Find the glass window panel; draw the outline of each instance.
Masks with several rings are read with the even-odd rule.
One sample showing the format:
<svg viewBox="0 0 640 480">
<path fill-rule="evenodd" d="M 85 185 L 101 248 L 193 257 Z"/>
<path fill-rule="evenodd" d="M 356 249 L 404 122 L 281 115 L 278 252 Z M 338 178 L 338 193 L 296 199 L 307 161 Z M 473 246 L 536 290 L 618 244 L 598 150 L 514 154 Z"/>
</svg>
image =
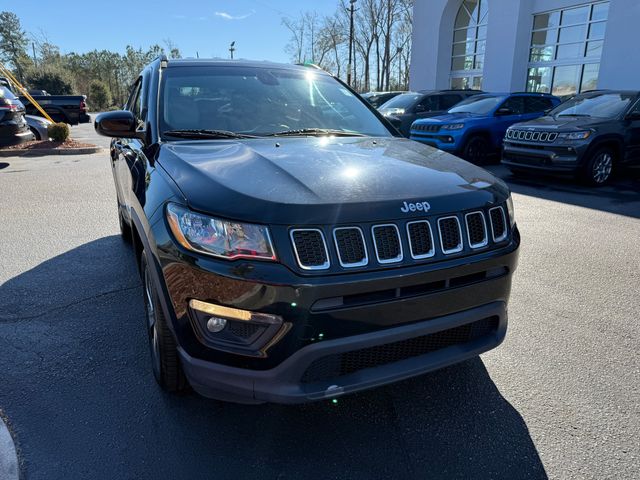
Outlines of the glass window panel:
<svg viewBox="0 0 640 480">
<path fill-rule="evenodd" d="M 559 43 L 569 43 L 583 41 L 586 37 L 586 25 L 577 25 L 579 26 L 568 27 L 560 29 L 559 39 Z"/>
<path fill-rule="evenodd" d="M 475 58 L 475 69 L 479 70 L 483 69 L 484 63 L 484 55 L 476 55 Z"/>
<path fill-rule="evenodd" d="M 476 53 L 484 54 L 486 45 L 486 41 L 478 41 L 476 47 Z"/>
<path fill-rule="evenodd" d="M 541 93 L 550 93 L 552 77 L 552 67 L 539 67 L 537 68 L 530 68 L 528 74 L 527 87 L 527 91 Z"/>
<path fill-rule="evenodd" d="M 454 43 L 460 42 L 471 41 L 475 39 L 476 34 L 476 30 L 475 26 L 470 28 L 462 29 L 454 31 Z"/>
<path fill-rule="evenodd" d="M 590 6 L 581 7 L 564 10 L 563 9 L 562 14 L 561 25 L 569 25 L 582 23 L 586 23 L 589 19 L 590 10 Z"/>
<path fill-rule="evenodd" d="M 554 58 L 555 46 L 543 46 L 541 47 L 535 47 L 531 48 L 530 55 L 530 61 L 533 62 L 552 61 Z"/>
<path fill-rule="evenodd" d="M 476 23 L 479 19 L 479 0 L 465 0 L 463 3 L 464 6 L 471 15 L 472 20 Z"/>
<path fill-rule="evenodd" d="M 588 57 L 601 57 L 602 53 L 603 43 L 605 43 L 601 40 L 597 41 L 588 42 L 587 45 L 585 56 Z"/>
<path fill-rule="evenodd" d="M 581 86 L 581 91 L 593 90 L 597 88 L 598 77 L 599 73 L 599 64 L 585 64 L 584 67 Z"/>
<path fill-rule="evenodd" d="M 477 38 L 478 40 L 482 40 L 486 39 L 487 35 L 487 26 L 482 26 L 477 28 Z"/>
<path fill-rule="evenodd" d="M 559 26 L 560 16 L 560 11 L 553 12 L 537 15 L 534 18 L 534 29 L 541 29 L 555 27 Z"/>
<path fill-rule="evenodd" d="M 574 65 L 570 66 L 566 66 L 556 67 L 554 71 L 552 93 L 558 97 L 574 95 L 578 90 L 580 80 L 581 66 L 579 65 Z"/>
<path fill-rule="evenodd" d="M 480 0 L 480 18 L 479 22 L 482 23 L 487 23 L 488 13 L 488 0 Z"/>
<path fill-rule="evenodd" d="M 608 1 L 607 3 L 599 4 L 593 6 L 592 19 L 593 20 L 606 20 L 608 17 L 609 5 Z"/>
<path fill-rule="evenodd" d="M 583 57 L 584 51 L 584 43 L 577 43 L 573 44 L 559 45 L 557 49 L 557 59 L 578 58 Z"/>
<path fill-rule="evenodd" d="M 606 22 L 598 22 L 596 23 L 592 23 L 589 28 L 589 39 L 604 39 L 606 27 Z"/>
<path fill-rule="evenodd" d="M 556 28 L 551 30 L 533 32 L 532 37 L 531 44 L 532 46 L 537 45 L 553 44 L 557 42 L 557 32 Z"/>
<path fill-rule="evenodd" d="M 467 81 L 468 79 L 464 77 L 452 77 L 451 80 L 451 88 L 454 89 L 458 90 L 465 89 L 467 85 Z"/>
<path fill-rule="evenodd" d="M 474 78 L 473 76 L 471 88 L 476 90 L 480 90 L 482 89 L 482 85 L 483 77 L 481 76 L 475 76 Z"/>
<path fill-rule="evenodd" d="M 453 49 L 453 56 L 457 56 L 471 54 L 476 53 L 474 52 L 475 46 L 475 42 L 469 42 L 467 43 L 462 43 L 454 44 Z"/>
<path fill-rule="evenodd" d="M 455 22 L 454 28 L 464 28 L 468 27 L 471 23 L 471 17 L 470 19 L 469 14 L 467 11 L 464 7 L 461 7 L 458 11 L 457 16 Z"/>
<path fill-rule="evenodd" d="M 461 57 L 453 57 L 452 60 L 452 68 L 451 66 L 452 71 L 465 70 L 472 70 L 473 66 L 474 56 L 463 56 Z"/>
</svg>

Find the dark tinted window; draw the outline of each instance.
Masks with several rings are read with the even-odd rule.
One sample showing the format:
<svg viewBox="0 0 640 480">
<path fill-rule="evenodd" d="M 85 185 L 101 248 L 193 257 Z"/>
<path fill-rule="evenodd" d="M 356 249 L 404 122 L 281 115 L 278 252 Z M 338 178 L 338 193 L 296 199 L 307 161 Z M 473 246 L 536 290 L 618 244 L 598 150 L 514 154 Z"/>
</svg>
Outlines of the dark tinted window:
<svg viewBox="0 0 640 480">
<path fill-rule="evenodd" d="M 525 108 L 527 113 L 534 113 L 543 112 L 552 108 L 553 106 L 551 99 L 542 97 L 525 97 Z"/>
<path fill-rule="evenodd" d="M 568 100 L 560 105 L 550 112 L 550 115 L 557 116 L 588 116 L 600 118 L 613 118 L 619 115 L 630 106 L 631 102 L 635 99 L 635 95 L 619 93 L 593 93 L 578 95 Z"/>
<path fill-rule="evenodd" d="M 162 131 L 177 129 L 199 129 L 222 130 L 255 135 L 265 135 L 294 130 L 309 129 L 329 129 L 375 136 L 389 136 L 390 132 L 359 98 L 331 76 L 309 69 L 269 68 L 264 67 L 207 65 L 188 67 L 176 66 L 163 71 L 160 95 L 160 126 Z"/>
<path fill-rule="evenodd" d="M 429 95 L 420 100 L 416 106 L 416 108 L 422 107 L 422 111 L 436 111 L 440 109 L 439 107 L 438 96 L 433 95 Z"/>
<path fill-rule="evenodd" d="M 461 96 L 453 94 L 444 94 L 440 96 L 440 110 L 447 110 L 452 107 L 458 103 L 462 100 Z"/>
<path fill-rule="evenodd" d="M 505 96 L 477 95 L 464 100 L 454 107 L 449 110 L 449 113 L 468 113 L 485 115 L 491 112 L 504 100 Z"/>
<path fill-rule="evenodd" d="M 499 108 L 505 108 L 510 109 L 513 115 L 521 114 L 525 113 L 524 97 L 518 96 L 512 96 L 505 101 Z"/>
<path fill-rule="evenodd" d="M 401 94 L 395 97 L 383 104 L 382 109 L 390 108 L 398 108 L 407 109 L 411 107 L 421 98 L 422 94 L 410 93 L 405 94 Z"/>
</svg>

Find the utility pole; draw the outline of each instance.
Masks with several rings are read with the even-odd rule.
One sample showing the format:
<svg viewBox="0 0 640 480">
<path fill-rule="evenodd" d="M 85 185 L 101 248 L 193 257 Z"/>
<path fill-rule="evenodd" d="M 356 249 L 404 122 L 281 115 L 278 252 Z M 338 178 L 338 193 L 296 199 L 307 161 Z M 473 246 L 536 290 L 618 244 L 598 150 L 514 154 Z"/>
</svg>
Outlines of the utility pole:
<svg viewBox="0 0 640 480">
<path fill-rule="evenodd" d="M 34 65 L 37 69 L 37 61 L 35 48 L 35 44 L 36 43 L 32 42 L 32 47 L 33 57 Z"/>
<path fill-rule="evenodd" d="M 231 59 L 234 59 L 234 53 L 236 49 L 235 48 L 235 41 L 232 41 L 229 48 L 230 56 Z"/>
<path fill-rule="evenodd" d="M 347 84 L 352 87 L 352 68 L 354 45 L 354 20 L 355 4 L 357 0 L 350 0 L 350 23 L 349 46 L 349 50 L 347 72 Z"/>
</svg>

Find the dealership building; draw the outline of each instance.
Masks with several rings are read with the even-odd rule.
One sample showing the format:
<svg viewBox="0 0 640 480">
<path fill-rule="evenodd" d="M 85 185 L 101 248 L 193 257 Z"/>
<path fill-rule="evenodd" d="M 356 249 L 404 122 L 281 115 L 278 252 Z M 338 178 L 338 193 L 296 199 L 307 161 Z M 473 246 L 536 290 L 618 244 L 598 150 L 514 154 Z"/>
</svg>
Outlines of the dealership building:
<svg viewBox="0 0 640 480">
<path fill-rule="evenodd" d="M 411 90 L 459 88 L 471 88 L 502 92 L 511 91 L 548 92 L 561 96 L 594 89 L 640 89 L 640 0 L 581 1 L 577 0 L 416 0 L 414 8 L 413 42 L 410 82 Z"/>
</svg>

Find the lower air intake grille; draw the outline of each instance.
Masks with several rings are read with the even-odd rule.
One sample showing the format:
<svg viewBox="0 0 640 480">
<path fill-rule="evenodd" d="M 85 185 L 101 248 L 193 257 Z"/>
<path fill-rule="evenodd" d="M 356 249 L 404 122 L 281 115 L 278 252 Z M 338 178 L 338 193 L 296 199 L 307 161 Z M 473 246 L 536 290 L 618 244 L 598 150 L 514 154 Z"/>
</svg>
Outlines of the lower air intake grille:
<svg viewBox="0 0 640 480">
<path fill-rule="evenodd" d="M 265 328 L 264 327 L 254 323 L 250 323 L 245 321 L 234 321 L 232 320 L 228 322 L 227 328 L 231 334 L 237 337 L 244 339 L 250 338 L 260 330 Z"/>
<path fill-rule="evenodd" d="M 316 229 L 307 229 L 303 230 L 294 230 L 290 232 L 298 262 L 301 268 L 310 270 L 321 269 L 325 269 L 329 267 L 329 260 L 326 246 L 322 232 Z"/>
<path fill-rule="evenodd" d="M 465 216 L 470 246 L 473 248 L 479 248 L 487 245 L 488 239 L 483 212 L 472 212 Z"/>
<path fill-rule="evenodd" d="M 489 212 L 491 224 L 493 240 L 497 242 L 505 239 L 507 234 L 505 217 L 503 207 L 494 207 Z"/>
<path fill-rule="evenodd" d="M 407 232 L 408 234 L 412 257 L 417 259 L 430 257 L 434 255 L 435 251 L 430 225 L 427 221 L 419 221 L 415 222 L 411 222 L 407 224 Z"/>
<path fill-rule="evenodd" d="M 392 224 L 386 225 L 378 225 L 373 227 L 372 229 L 377 258 L 380 263 L 387 263 L 396 262 L 402 260 L 402 250 L 400 242 L 399 232 L 396 226 Z"/>
<path fill-rule="evenodd" d="M 366 265 L 368 262 L 366 249 L 362 232 L 359 228 L 350 227 L 338 228 L 334 230 L 334 237 L 339 258 L 341 265 L 346 267 L 350 267 Z"/>
<path fill-rule="evenodd" d="M 448 254 L 455 253 L 461 251 L 463 247 L 459 221 L 457 217 L 445 217 L 438 220 L 439 232 L 440 230 L 441 245 L 443 253 Z"/>
<path fill-rule="evenodd" d="M 310 383 L 330 380 L 368 368 L 374 368 L 410 358 L 415 357 L 456 345 L 464 344 L 486 336 L 497 330 L 499 319 L 494 316 L 471 323 L 435 333 L 391 343 L 344 353 L 326 356 L 312 362 L 302 377 L 302 383 Z"/>
</svg>

